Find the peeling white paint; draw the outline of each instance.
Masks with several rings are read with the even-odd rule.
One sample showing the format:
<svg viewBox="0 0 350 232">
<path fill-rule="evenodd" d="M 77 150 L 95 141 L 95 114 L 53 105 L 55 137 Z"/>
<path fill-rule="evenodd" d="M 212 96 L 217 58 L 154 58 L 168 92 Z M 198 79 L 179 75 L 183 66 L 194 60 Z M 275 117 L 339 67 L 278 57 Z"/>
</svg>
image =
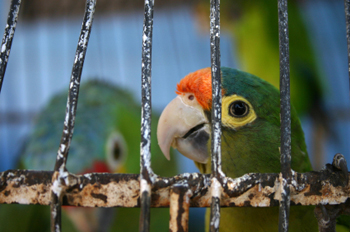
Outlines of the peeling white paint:
<svg viewBox="0 0 350 232">
<path fill-rule="evenodd" d="M 239 188 L 240 183 L 243 182 L 247 181 L 251 179 L 250 175 L 246 174 L 241 177 L 233 179 L 229 178 L 229 180 L 227 184 L 230 190 L 237 190 L 235 189 Z"/>
<path fill-rule="evenodd" d="M 10 174 L 9 172 L 7 176 L 10 177 L 16 176 L 14 174 L 10 172 Z M 1 176 L 2 176 L 2 175 L 1 174 Z"/>
<path fill-rule="evenodd" d="M 92 177 L 92 173 L 88 173 L 88 174 L 83 175 L 90 180 L 92 179 L 91 175 Z"/>
<path fill-rule="evenodd" d="M 140 185 L 140 192 L 142 193 L 146 191 L 146 192 L 150 193 L 151 191 L 151 187 L 147 182 L 146 180 L 142 179 L 141 178 Z"/>
<path fill-rule="evenodd" d="M 181 175 L 185 178 L 188 178 L 192 175 L 189 173 L 184 173 Z"/>
<path fill-rule="evenodd" d="M 144 33 L 142 39 L 144 43 L 148 40 L 148 36 Z"/>
<path fill-rule="evenodd" d="M 220 218 L 220 214 L 218 214 L 217 218 L 216 216 L 214 222 L 214 226 L 215 228 L 219 228 Z"/>
<path fill-rule="evenodd" d="M 218 178 L 213 177 L 215 178 L 212 178 L 211 190 L 211 194 L 213 198 L 214 197 L 220 198 L 221 196 L 221 190 L 222 188 L 220 182 L 216 179 Z"/>
<path fill-rule="evenodd" d="M 6 43 L 4 43 L 1 48 L 1 53 L 4 53 L 6 49 Z"/>
<path fill-rule="evenodd" d="M 62 192 L 62 188 L 61 185 L 60 185 L 58 180 L 55 180 L 53 183 L 51 188 L 52 192 L 58 196 L 60 196 L 61 192 Z"/>
<path fill-rule="evenodd" d="M 60 144 L 60 151 L 62 154 L 65 150 L 66 146 L 65 144 Z"/>
</svg>

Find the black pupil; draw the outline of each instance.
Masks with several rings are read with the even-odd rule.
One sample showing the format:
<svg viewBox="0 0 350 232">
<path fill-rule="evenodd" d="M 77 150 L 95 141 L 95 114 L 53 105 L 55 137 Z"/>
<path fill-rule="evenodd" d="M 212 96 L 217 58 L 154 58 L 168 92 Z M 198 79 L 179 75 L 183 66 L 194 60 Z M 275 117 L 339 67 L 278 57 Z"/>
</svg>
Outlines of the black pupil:
<svg viewBox="0 0 350 232">
<path fill-rule="evenodd" d="M 116 142 L 114 143 L 113 152 L 113 157 L 116 161 L 117 160 L 120 158 L 121 153 L 121 149 L 119 145 L 120 144 Z"/>
<path fill-rule="evenodd" d="M 238 101 L 234 102 L 231 106 L 231 112 L 233 116 L 242 116 L 246 114 L 247 112 L 247 105 L 243 102 L 241 101 Z"/>
</svg>

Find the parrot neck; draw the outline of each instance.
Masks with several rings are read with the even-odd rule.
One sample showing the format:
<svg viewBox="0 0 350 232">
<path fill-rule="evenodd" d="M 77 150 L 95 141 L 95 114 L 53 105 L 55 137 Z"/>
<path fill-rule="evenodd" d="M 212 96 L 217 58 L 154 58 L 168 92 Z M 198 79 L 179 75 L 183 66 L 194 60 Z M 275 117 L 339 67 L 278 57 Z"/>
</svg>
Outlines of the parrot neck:
<svg viewBox="0 0 350 232">
<path fill-rule="evenodd" d="M 247 128 L 235 131 L 223 127 L 222 136 L 222 170 L 228 176 L 234 178 L 239 177 L 247 173 L 258 172 L 263 173 L 280 172 L 279 149 L 280 142 L 279 133 L 273 133 L 277 130 L 279 132 L 279 128 L 259 128 L 255 128 L 260 125 L 248 125 Z"/>
<path fill-rule="evenodd" d="M 222 127 L 222 139 L 221 143 L 222 159 L 222 171 L 229 177 L 234 178 L 239 177 L 247 173 L 259 172 L 263 173 L 280 172 L 279 149 L 280 142 L 279 135 L 279 127 L 270 127 L 258 124 L 265 124 L 257 122 L 251 125 L 247 125 L 245 128 L 234 130 L 226 127 Z M 211 173 L 211 161 L 205 164 L 202 164 L 195 162 L 196 165 L 202 173 Z M 210 151 L 211 141 L 209 138 L 208 148 Z"/>
<path fill-rule="evenodd" d="M 281 168 L 280 161 L 280 130 L 279 125 L 268 123 L 264 120 L 258 120 L 253 123 L 235 131 L 226 127 L 222 127 L 222 170 L 228 176 L 234 178 L 239 177 L 247 173 L 279 173 Z M 292 169 L 298 172 L 306 172 L 312 170 L 311 164 L 309 160 L 304 139 L 304 135 L 299 120 L 295 120 L 295 117 L 292 117 L 292 135 L 291 148 L 292 156 L 291 165 Z"/>
</svg>

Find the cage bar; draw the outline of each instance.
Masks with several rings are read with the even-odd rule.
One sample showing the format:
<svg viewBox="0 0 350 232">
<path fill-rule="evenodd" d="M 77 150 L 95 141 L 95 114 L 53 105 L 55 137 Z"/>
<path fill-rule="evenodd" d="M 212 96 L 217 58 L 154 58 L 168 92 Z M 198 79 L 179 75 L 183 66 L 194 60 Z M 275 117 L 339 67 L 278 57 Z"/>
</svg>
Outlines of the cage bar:
<svg viewBox="0 0 350 232">
<path fill-rule="evenodd" d="M 187 232 L 188 230 L 189 213 L 190 201 L 191 192 L 192 192 L 187 184 L 180 183 L 172 186 L 170 190 L 170 214 L 169 231 L 172 232 Z"/>
<path fill-rule="evenodd" d="M 79 38 L 74 60 L 69 88 L 68 99 L 67 97 L 66 113 L 64 122 L 64 126 L 54 169 L 54 173 L 52 177 L 51 200 L 51 231 L 61 231 L 61 214 L 62 194 L 64 191 L 64 186 L 61 182 L 69 182 L 69 174 L 66 168 L 66 164 L 71 141 L 73 135 L 76 111 L 78 100 L 79 89 L 82 71 L 91 30 L 96 3 L 96 0 L 86 0 L 86 7 Z"/>
<path fill-rule="evenodd" d="M 288 231 L 288 220 L 290 204 L 307 205 L 325 205 L 316 215 L 319 221 L 329 214 L 335 219 L 341 213 L 350 214 L 349 174 L 336 165 L 327 164 L 321 172 L 296 173 L 291 170 L 291 123 L 289 75 L 289 46 L 287 0 L 278 0 L 281 94 L 281 173 L 250 173 L 235 179 L 226 177 L 221 170 L 221 97 L 220 50 L 220 0 L 210 0 L 210 33 L 213 111 L 212 116 L 212 175 L 207 175 L 187 173 L 168 178 L 158 177 L 151 169 L 150 153 L 151 141 L 151 61 L 154 0 L 145 0 L 145 8 L 142 43 L 142 101 L 140 174 L 105 174 L 91 173 L 83 175 L 74 175 L 65 168 L 73 132 L 81 75 L 95 10 L 96 0 L 87 0 L 85 13 L 73 65 L 63 131 L 54 171 L 9 170 L 0 173 L 0 203 L 13 204 L 32 204 L 51 205 L 51 231 L 61 231 L 61 205 L 96 207 L 141 207 L 140 222 L 140 231 L 150 231 L 150 207 L 170 207 L 171 216 L 169 226 L 171 231 L 188 231 L 188 217 L 189 207 L 211 207 L 210 231 L 218 231 L 220 220 L 220 206 L 261 207 L 280 206 L 279 231 Z M 12 0 L 6 28 L 0 51 L 0 92 L 16 26 L 21 0 Z M 344 0 L 345 8 L 348 50 L 349 78 L 350 76 L 350 0 Z M 320 231 L 331 231 L 330 228 L 320 228 Z M 108 191 L 117 188 L 116 192 Z"/>
<path fill-rule="evenodd" d="M 278 13 L 279 35 L 280 71 L 280 94 L 281 136 L 281 169 L 280 184 L 283 189 L 281 195 L 279 213 L 279 232 L 288 231 L 289 224 L 290 194 L 291 174 L 291 117 L 290 94 L 290 79 L 289 56 L 289 44 L 288 21 L 288 11 L 287 0 L 278 0 Z"/>
<path fill-rule="evenodd" d="M 4 34 L 0 50 L 0 94 L 1 92 L 4 77 L 11 48 L 12 42 L 14 35 L 18 18 L 19 11 L 21 3 L 21 0 L 12 0 L 11 3 L 10 9 L 7 20 L 7 25 L 6 25 Z"/>
<path fill-rule="evenodd" d="M 220 0 L 210 0 L 210 37 L 211 59 L 212 90 L 212 123 L 211 132 L 212 130 L 211 139 L 211 155 L 212 161 L 211 165 L 212 173 L 211 187 L 212 197 L 210 220 L 210 232 L 219 231 L 220 217 L 220 200 L 222 189 L 222 180 L 225 175 L 221 171 L 221 106 L 222 99 L 221 92 L 221 78 L 220 45 Z"/>
<path fill-rule="evenodd" d="M 348 56 L 348 64 L 349 82 L 349 96 L 350 94 L 350 0 L 344 0 L 345 13 L 346 27 L 347 46 Z"/>
<path fill-rule="evenodd" d="M 143 25 L 142 48 L 142 62 L 141 87 L 142 91 L 141 112 L 141 133 L 140 156 L 140 180 L 141 202 L 141 207 L 139 227 L 139 231 L 146 232 L 150 231 L 150 211 L 151 195 L 152 179 L 154 174 L 151 168 L 151 69 L 152 47 L 153 18 L 154 0 L 145 0 L 144 9 L 144 21 Z"/>
</svg>

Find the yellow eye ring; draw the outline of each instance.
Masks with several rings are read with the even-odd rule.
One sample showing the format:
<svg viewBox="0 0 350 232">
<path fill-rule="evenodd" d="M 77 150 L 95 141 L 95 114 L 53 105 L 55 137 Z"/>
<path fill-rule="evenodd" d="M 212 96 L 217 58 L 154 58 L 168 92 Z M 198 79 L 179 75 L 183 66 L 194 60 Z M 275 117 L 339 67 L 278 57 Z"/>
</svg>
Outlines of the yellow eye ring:
<svg viewBox="0 0 350 232">
<path fill-rule="evenodd" d="M 252 106 L 249 102 L 248 100 L 241 96 L 235 95 L 236 94 L 229 96 L 224 96 L 222 102 L 222 122 L 223 126 L 228 127 L 234 129 L 236 129 L 252 122 L 257 118 L 257 116 Z"/>
</svg>

